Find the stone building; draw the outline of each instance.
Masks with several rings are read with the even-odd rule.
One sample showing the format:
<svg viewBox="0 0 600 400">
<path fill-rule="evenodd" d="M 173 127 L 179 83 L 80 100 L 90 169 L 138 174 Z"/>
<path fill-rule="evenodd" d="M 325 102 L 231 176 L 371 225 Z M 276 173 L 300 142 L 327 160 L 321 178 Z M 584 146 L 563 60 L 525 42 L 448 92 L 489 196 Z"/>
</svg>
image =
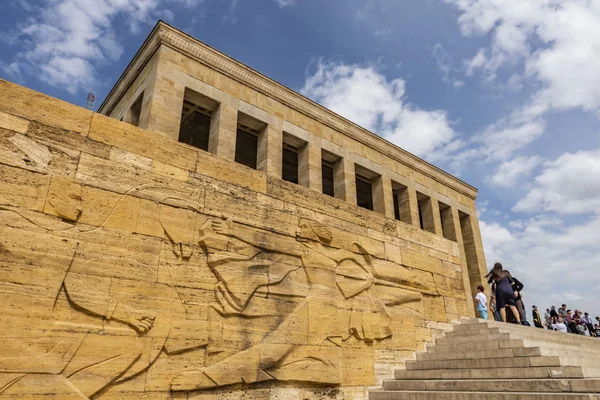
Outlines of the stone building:
<svg viewBox="0 0 600 400">
<path fill-rule="evenodd" d="M 473 298 L 486 270 L 475 204 L 476 189 L 456 178 L 165 23 L 159 21 L 96 114 L 0 80 L 0 276 L 3 331 L 0 336 L 0 398 L 31 398 L 35 395 L 56 395 L 60 398 L 154 399 L 221 398 L 245 395 L 260 398 L 366 398 L 368 387 L 373 387 L 460 316 L 474 316 Z"/>
</svg>

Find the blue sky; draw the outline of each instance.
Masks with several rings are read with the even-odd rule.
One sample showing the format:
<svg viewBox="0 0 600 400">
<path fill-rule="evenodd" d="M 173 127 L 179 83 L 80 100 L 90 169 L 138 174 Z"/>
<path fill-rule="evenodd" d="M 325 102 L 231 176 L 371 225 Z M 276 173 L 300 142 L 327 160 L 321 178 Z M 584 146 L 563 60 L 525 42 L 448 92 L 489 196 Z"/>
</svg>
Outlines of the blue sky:
<svg viewBox="0 0 600 400">
<path fill-rule="evenodd" d="M 542 308 L 564 303 L 600 316 L 600 3 L 596 0 L 367 0 L 14 0 L 4 7 L 0 20 L 0 76 L 76 104 L 84 105 L 87 91 L 96 92 L 98 106 L 159 18 L 166 21 L 248 65 L 298 91 L 479 188 L 478 206 L 488 266 L 499 260 L 525 283 L 524 300 L 529 307 L 535 303 Z"/>
</svg>

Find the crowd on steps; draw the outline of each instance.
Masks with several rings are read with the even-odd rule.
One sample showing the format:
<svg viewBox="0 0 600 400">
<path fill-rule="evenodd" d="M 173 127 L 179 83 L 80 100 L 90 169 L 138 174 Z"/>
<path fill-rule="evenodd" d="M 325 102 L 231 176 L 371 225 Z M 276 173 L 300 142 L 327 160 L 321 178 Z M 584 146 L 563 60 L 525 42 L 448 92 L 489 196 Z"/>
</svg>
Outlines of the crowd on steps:
<svg viewBox="0 0 600 400">
<path fill-rule="evenodd" d="M 521 293 L 524 287 L 522 283 L 508 271 L 503 269 L 502 263 L 495 263 L 493 268 L 486 276 L 491 287 L 491 298 L 489 304 L 483 286 L 479 286 L 475 299 L 479 316 L 483 319 L 488 319 L 488 309 L 492 314 L 495 321 L 509 322 L 531 326 L 527 319 L 525 307 Z M 558 310 L 553 306 L 545 311 L 543 319 L 536 305 L 532 305 L 532 320 L 535 327 L 563 332 L 590 336 L 600 338 L 600 317 L 596 316 L 595 320 L 586 312 L 568 310 L 565 303 Z"/>
</svg>

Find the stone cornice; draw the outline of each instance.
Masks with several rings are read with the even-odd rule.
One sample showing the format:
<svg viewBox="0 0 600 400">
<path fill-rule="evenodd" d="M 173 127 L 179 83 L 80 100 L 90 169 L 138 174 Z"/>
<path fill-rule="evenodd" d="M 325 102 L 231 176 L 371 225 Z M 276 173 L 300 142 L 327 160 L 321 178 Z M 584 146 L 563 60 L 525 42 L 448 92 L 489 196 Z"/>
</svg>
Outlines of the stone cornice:
<svg viewBox="0 0 600 400">
<path fill-rule="evenodd" d="M 159 21 L 101 106 L 99 112 L 105 114 L 109 114 L 160 45 L 165 45 L 199 62 L 296 110 L 413 169 L 473 199 L 477 197 L 477 189 L 380 137 L 357 125 L 290 89 L 177 29 L 163 22 Z"/>
</svg>

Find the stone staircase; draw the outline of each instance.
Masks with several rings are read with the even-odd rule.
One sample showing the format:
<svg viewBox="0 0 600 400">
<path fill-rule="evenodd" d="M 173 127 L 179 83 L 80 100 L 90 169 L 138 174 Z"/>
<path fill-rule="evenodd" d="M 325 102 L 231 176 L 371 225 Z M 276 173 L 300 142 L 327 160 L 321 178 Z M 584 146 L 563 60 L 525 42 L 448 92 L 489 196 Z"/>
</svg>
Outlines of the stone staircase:
<svg viewBox="0 0 600 400">
<path fill-rule="evenodd" d="M 416 361 L 406 361 L 406 370 L 395 370 L 395 380 L 383 381 L 383 390 L 372 390 L 369 395 L 369 400 L 484 400 L 493 399 L 508 400 L 567 399 L 571 400 L 590 399 L 600 400 L 600 339 L 516 325 L 478 319 L 466 319 L 454 325 L 453 329 L 427 347 L 425 352 L 416 353 Z"/>
</svg>

